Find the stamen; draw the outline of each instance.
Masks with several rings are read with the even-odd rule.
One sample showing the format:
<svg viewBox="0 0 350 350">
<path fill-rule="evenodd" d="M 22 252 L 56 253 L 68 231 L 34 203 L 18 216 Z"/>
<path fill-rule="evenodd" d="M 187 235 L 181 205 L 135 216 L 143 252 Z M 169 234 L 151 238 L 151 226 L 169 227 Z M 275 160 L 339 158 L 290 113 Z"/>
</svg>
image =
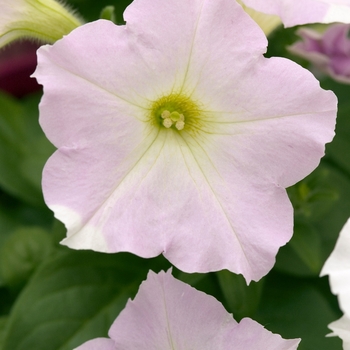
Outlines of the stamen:
<svg viewBox="0 0 350 350">
<path fill-rule="evenodd" d="M 173 125 L 173 121 L 169 118 L 165 118 L 163 121 L 163 125 L 167 128 L 169 128 Z"/>
<path fill-rule="evenodd" d="M 167 110 L 164 110 L 161 114 L 161 118 L 163 119 L 163 123 L 162 121 L 163 126 L 167 128 L 171 128 L 174 125 L 177 130 L 181 130 L 184 129 L 185 124 L 184 119 L 185 121 L 184 115 L 179 113 L 176 111 L 171 112 Z"/>
<path fill-rule="evenodd" d="M 149 110 L 148 118 L 152 125 L 163 128 L 170 129 L 175 132 L 185 131 L 191 133 L 201 127 L 201 116 L 203 112 L 198 104 L 185 95 L 174 93 L 173 94 L 165 95 L 152 102 L 147 110 Z M 195 129 L 194 125 L 198 126 Z"/>
<path fill-rule="evenodd" d="M 183 129 L 185 124 L 183 120 L 180 120 L 176 122 L 175 126 L 177 130 L 181 130 Z"/>
<path fill-rule="evenodd" d="M 167 110 L 164 110 L 161 115 L 161 116 L 163 119 L 170 118 L 171 113 Z"/>
</svg>

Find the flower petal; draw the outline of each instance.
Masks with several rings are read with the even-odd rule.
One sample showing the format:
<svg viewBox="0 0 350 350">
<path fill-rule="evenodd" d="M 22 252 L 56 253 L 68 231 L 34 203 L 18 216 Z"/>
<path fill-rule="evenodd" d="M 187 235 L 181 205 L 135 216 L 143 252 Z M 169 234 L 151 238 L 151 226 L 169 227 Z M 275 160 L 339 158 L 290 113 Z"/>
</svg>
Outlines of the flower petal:
<svg viewBox="0 0 350 350">
<path fill-rule="evenodd" d="M 39 65 L 35 75 L 44 86 L 44 95 L 40 106 L 41 124 L 48 137 L 59 149 L 47 163 L 43 176 L 43 188 L 47 204 L 67 226 L 68 236 L 64 243 L 75 249 L 92 249 L 108 252 L 129 251 L 144 257 L 151 257 L 163 253 L 174 265 L 187 272 L 203 272 L 227 269 L 244 275 L 247 281 L 259 279 L 271 269 L 279 247 L 287 242 L 292 234 L 292 208 L 284 189 L 298 181 L 316 167 L 324 151 L 324 143 L 331 140 L 335 123 L 336 99 L 333 93 L 323 91 L 311 74 L 284 59 L 266 59 L 262 57 L 266 44 L 266 37 L 239 5 L 230 0 L 209 1 L 205 0 L 188 1 L 136 0 L 126 11 L 127 26 L 118 26 L 106 21 L 98 21 L 79 28 L 54 45 L 41 48 L 38 53 Z M 173 93 L 187 96 L 197 104 L 200 111 L 199 124 L 180 131 L 158 125 L 150 116 L 152 102 Z"/>
<path fill-rule="evenodd" d="M 291 52 L 310 61 L 322 72 L 330 76 L 335 80 L 340 82 L 350 84 L 350 56 L 349 58 L 350 42 L 348 35 L 350 25 L 338 23 L 328 27 L 326 31 L 322 34 L 309 28 L 301 28 L 296 32 L 303 40 L 292 45 L 289 49 Z"/>
<path fill-rule="evenodd" d="M 350 245 L 350 218 L 346 223 L 341 231 L 334 249 L 324 265 L 321 272 L 321 276 L 329 275 L 330 283 L 332 292 L 338 296 L 340 307 L 345 314 L 350 315 Z"/>
<path fill-rule="evenodd" d="M 115 342 L 117 348 L 124 349 L 175 349 L 179 350 L 192 349 L 211 349 L 224 350 L 233 348 L 239 350 L 254 350 L 258 348 L 267 348 L 273 350 L 279 350 L 296 349 L 300 340 L 284 340 L 278 335 L 273 334 L 251 319 L 244 319 L 238 324 L 217 300 L 172 277 L 170 272 L 161 272 L 157 275 L 150 271 L 146 281 L 141 284 L 138 294 L 133 301 L 129 301 L 111 327 L 109 335 Z"/>
<path fill-rule="evenodd" d="M 242 0 L 246 5 L 258 11 L 265 13 L 279 16 L 286 27 L 289 27 L 297 25 L 312 23 L 328 23 L 337 22 L 350 23 L 350 3 L 346 0 L 263 0 L 265 1 L 257 0 Z"/>
<path fill-rule="evenodd" d="M 227 334 L 227 338 L 230 338 L 232 345 L 235 350 L 255 350 L 260 348 L 264 349 L 268 346 L 268 350 L 292 350 L 297 349 L 300 339 L 296 339 L 286 340 L 280 336 L 272 333 L 268 331 L 256 322 L 249 318 L 243 318 L 233 331 Z M 228 340 L 227 342 L 229 345 L 230 343 Z"/>
<path fill-rule="evenodd" d="M 341 338 L 343 342 L 343 350 L 350 350 L 350 320 L 347 316 L 343 316 L 343 317 L 336 321 L 328 325 L 328 327 L 335 333 L 333 333 L 328 336 L 333 336 L 335 335 Z"/>
<path fill-rule="evenodd" d="M 115 344 L 113 340 L 105 338 L 97 338 L 84 343 L 73 350 L 116 350 Z"/>
<path fill-rule="evenodd" d="M 338 300 L 341 310 L 344 312 L 344 316 L 340 319 L 330 324 L 329 327 L 335 333 L 333 334 L 339 336 L 343 341 L 343 346 L 344 350 L 350 350 L 350 318 L 349 320 L 350 312 L 350 236 L 350 220 L 349 218 L 341 231 L 334 249 L 324 265 L 321 272 L 320 276 L 329 275 L 330 284 L 332 292 L 338 296 Z"/>
</svg>

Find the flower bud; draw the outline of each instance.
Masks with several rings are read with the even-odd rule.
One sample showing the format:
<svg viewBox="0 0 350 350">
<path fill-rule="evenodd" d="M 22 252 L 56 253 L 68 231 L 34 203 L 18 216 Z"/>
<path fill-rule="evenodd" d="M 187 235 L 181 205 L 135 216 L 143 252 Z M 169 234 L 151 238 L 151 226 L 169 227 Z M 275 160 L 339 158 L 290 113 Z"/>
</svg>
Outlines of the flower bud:
<svg viewBox="0 0 350 350">
<path fill-rule="evenodd" d="M 53 43 L 67 34 L 77 27 L 83 24 L 82 19 L 67 7 L 53 0 L 4 0 L 2 4 L 0 20 L 0 48 L 15 40 L 23 38 L 31 38 L 48 43 Z"/>
</svg>

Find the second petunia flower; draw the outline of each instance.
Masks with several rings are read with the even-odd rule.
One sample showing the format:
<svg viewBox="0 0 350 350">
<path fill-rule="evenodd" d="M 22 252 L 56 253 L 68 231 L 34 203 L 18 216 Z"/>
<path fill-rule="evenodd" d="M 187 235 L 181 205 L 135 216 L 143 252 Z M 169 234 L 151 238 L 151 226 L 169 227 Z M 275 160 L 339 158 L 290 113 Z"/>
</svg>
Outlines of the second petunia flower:
<svg viewBox="0 0 350 350">
<path fill-rule="evenodd" d="M 110 338 L 96 338 L 87 342 L 74 350 L 143 350 L 155 349 L 184 350 L 225 350 L 229 349 L 240 350 L 254 350 L 258 349 L 281 350 L 296 350 L 300 340 L 296 339 L 285 340 L 278 335 L 270 332 L 250 318 L 244 318 L 238 324 L 215 298 L 197 290 L 174 278 L 169 271 L 156 274 L 150 270 L 146 280 L 142 283 L 134 300 L 129 300 L 125 308 L 118 316 L 110 328 L 109 333 Z"/>
<path fill-rule="evenodd" d="M 69 230 L 63 243 L 74 249 L 90 249 L 106 252 L 128 251 L 143 257 L 152 257 L 161 253 L 176 266 L 186 272 L 204 272 L 224 269 L 243 274 L 247 281 L 258 280 L 272 268 L 277 250 L 291 238 L 293 229 L 293 211 L 285 189 L 309 174 L 318 164 L 324 153 L 324 144 L 333 138 L 336 112 L 336 98 L 332 92 L 322 90 L 313 75 L 291 61 L 280 58 L 263 58 L 267 43 L 265 35 L 234 0 L 135 0 L 124 12 L 126 25 L 118 26 L 102 20 L 78 28 L 52 46 L 44 46 L 38 52 L 38 67 L 34 75 L 44 87 L 44 95 L 40 107 L 40 122 L 47 136 L 58 149 L 45 166 L 43 177 L 43 190 L 47 204 Z"/>
</svg>

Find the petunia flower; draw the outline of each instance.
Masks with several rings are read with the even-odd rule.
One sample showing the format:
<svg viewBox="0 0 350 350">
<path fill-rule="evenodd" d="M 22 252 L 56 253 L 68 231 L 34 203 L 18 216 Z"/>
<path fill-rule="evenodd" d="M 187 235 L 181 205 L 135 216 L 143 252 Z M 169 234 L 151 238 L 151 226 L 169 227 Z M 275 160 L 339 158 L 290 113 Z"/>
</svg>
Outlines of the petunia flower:
<svg viewBox="0 0 350 350">
<path fill-rule="evenodd" d="M 125 10 L 126 25 L 118 26 L 108 21 L 101 20 L 78 28 L 52 46 L 44 46 L 38 50 L 38 66 L 34 75 L 45 88 L 40 107 L 40 123 L 47 136 L 58 149 L 46 164 L 43 175 L 43 189 L 46 202 L 68 229 L 67 237 L 62 243 L 74 249 L 91 249 L 104 252 L 131 252 L 142 257 L 153 257 L 163 253 L 166 258 L 180 269 L 187 272 L 205 272 L 224 269 L 243 274 L 247 281 L 258 280 L 273 267 L 277 250 L 291 238 L 293 229 L 293 211 L 285 189 L 309 174 L 318 164 L 324 153 L 324 144 L 333 138 L 336 112 L 336 96 L 330 91 L 323 91 L 311 73 L 289 60 L 263 57 L 267 44 L 265 35 L 234 0 L 151 0 L 137 0 Z"/>
<path fill-rule="evenodd" d="M 308 60 L 314 64 L 317 69 L 330 76 L 335 80 L 340 82 L 350 84 L 350 40 L 348 35 L 350 30 L 350 24 L 337 24 L 330 25 L 324 33 L 320 33 L 312 29 L 306 28 L 300 28 L 297 32 L 302 39 L 302 41 L 296 43 L 288 49 L 295 54 Z"/>
<path fill-rule="evenodd" d="M 244 318 L 238 324 L 215 298 L 197 290 L 190 286 L 174 278 L 169 271 L 156 274 L 150 270 L 146 281 L 142 283 L 134 300 L 129 300 L 125 308 L 116 319 L 109 330 L 109 338 L 99 338 L 86 342 L 75 350 L 131 350 L 168 349 L 185 350 L 189 349 L 196 350 L 226 350 L 230 349 L 243 350 L 267 349 L 272 350 L 288 350 L 297 349 L 300 339 L 284 340 L 278 335 L 272 333 L 256 322 L 248 318 Z"/>
<path fill-rule="evenodd" d="M 330 23 L 335 22 L 350 23 L 350 0 L 262 0 L 242 0 L 245 4 L 253 9 L 267 14 L 279 16 L 286 27 L 291 27 L 297 25 L 313 23 Z"/>
<path fill-rule="evenodd" d="M 52 43 L 61 38 L 77 27 L 83 24 L 82 19 L 67 7 L 54 0 L 1 0 L 0 30 L 0 48 L 15 40 L 23 38 L 33 38 L 46 43 Z"/>
<path fill-rule="evenodd" d="M 321 272 L 321 276 L 329 275 L 330 284 L 332 292 L 338 296 L 338 299 L 341 310 L 344 312 L 344 316 L 338 320 L 330 324 L 329 328 L 334 332 L 330 335 L 338 335 L 343 341 L 343 346 L 344 350 L 350 350 L 350 218 L 341 231 L 337 242 L 333 251 L 327 260 Z"/>
</svg>

